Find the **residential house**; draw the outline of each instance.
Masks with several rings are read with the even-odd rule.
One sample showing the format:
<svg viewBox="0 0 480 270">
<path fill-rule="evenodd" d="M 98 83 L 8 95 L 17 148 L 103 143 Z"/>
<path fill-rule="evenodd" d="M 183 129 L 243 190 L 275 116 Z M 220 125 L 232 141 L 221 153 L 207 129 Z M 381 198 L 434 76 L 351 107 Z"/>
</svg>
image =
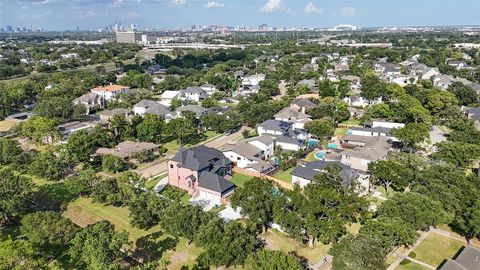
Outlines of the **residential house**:
<svg viewBox="0 0 480 270">
<path fill-rule="evenodd" d="M 292 184 L 298 184 L 302 188 L 303 188 L 314 180 L 316 175 L 327 172 L 326 168 L 327 169 L 332 166 L 339 166 L 341 169 L 340 174 L 342 178 L 342 184 L 345 186 L 349 186 L 353 180 L 355 180 L 359 176 L 357 171 L 353 169 L 349 166 L 337 161 L 314 161 L 303 165 L 304 164 L 297 165 L 291 173 L 292 177 Z"/>
<path fill-rule="evenodd" d="M 83 95 L 73 100 L 73 104 L 78 105 L 76 104 L 81 104 L 85 106 L 86 110 L 86 115 L 88 115 L 89 114 L 91 109 L 103 109 L 105 104 L 105 99 L 101 96 L 95 93 L 91 92 Z"/>
<path fill-rule="evenodd" d="M 274 115 L 274 119 L 280 121 L 291 123 L 292 123 L 294 129 L 303 129 L 305 124 L 311 121 L 310 117 L 311 116 L 306 114 L 291 107 L 286 107 L 279 112 Z"/>
<path fill-rule="evenodd" d="M 198 119 L 203 115 L 207 114 L 207 113 L 211 110 L 197 105 L 187 105 L 177 108 L 177 110 L 173 113 L 174 117 L 173 118 L 183 117 L 182 113 L 186 111 L 190 111 L 194 113 L 195 113 L 196 118 L 198 118 Z"/>
<path fill-rule="evenodd" d="M 265 161 L 267 158 L 265 150 L 258 147 L 248 141 L 244 141 L 238 143 L 232 144 L 228 144 L 224 145 L 222 150 L 225 156 L 231 160 L 232 165 L 241 168 L 259 173 L 265 173 L 271 170 L 273 167 L 272 165 Z M 273 149 L 274 139 L 270 137 L 270 143 Z M 267 138 L 268 136 L 263 135 L 262 138 Z"/>
<path fill-rule="evenodd" d="M 309 63 L 304 65 L 303 65 L 301 69 L 302 74 L 303 73 L 306 73 L 312 71 L 318 71 L 319 67 L 319 65 L 315 63 Z"/>
<path fill-rule="evenodd" d="M 171 112 L 168 107 L 155 101 L 151 100 L 146 100 L 144 99 L 134 105 L 133 110 L 135 115 L 145 116 L 143 115 L 148 114 L 156 115 L 164 117 L 169 114 L 171 114 Z"/>
<path fill-rule="evenodd" d="M 123 141 L 113 148 L 101 148 L 97 149 L 95 153 L 100 156 L 108 155 L 112 155 L 118 157 L 124 161 L 128 161 L 137 162 L 135 156 L 140 153 L 147 152 L 154 152 L 159 150 L 159 145 L 147 142 L 146 142 Z"/>
<path fill-rule="evenodd" d="M 260 86 L 258 85 L 241 85 L 237 93 L 239 95 L 243 96 L 247 96 L 251 94 L 255 94 L 259 92 L 260 88 Z"/>
<path fill-rule="evenodd" d="M 127 109 L 120 108 L 116 108 L 116 109 L 109 110 L 105 110 L 101 112 L 100 113 L 100 122 L 103 123 L 108 123 L 110 119 L 116 115 L 123 115 L 128 118 L 130 115 L 131 111 Z"/>
<path fill-rule="evenodd" d="M 361 78 L 357 76 L 351 75 L 345 75 L 340 78 L 343 80 L 351 81 L 350 82 L 350 90 L 356 93 L 360 93 L 361 89 L 361 85 L 360 82 Z"/>
<path fill-rule="evenodd" d="M 273 137 L 275 141 L 275 146 L 280 146 L 283 150 L 297 151 L 304 147 L 304 142 L 309 136 L 308 132 L 302 129 L 295 129 L 292 123 L 277 120 L 273 120 L 269 119 L 257 125 L 257 132 L 260 136 L 267 135 Z"/>
<path fill-rule="evenodd" d="M 365 173 L 368 171 L 368 163 L 375 161 L 385 158 L 388 154 L 391 148 L 389 143 L 390 139 L 386 137 L 381 136 L 371 137 L 350 135 L 346 135 L 341 138 L 341 144 L 344 149 L 341 153 L 342 154 L 341 161 L 344 164 L 349 166 L 358 171 Z"/>
<path fill-rule="evenodd" d="M 397 74 L 399 75 L 394 75 L 386 77 L 387 81 L 390 83 L 395 83 L 403 87 L 409 84 L 414 84 L 417 82 L 418 78 L 419 77 L 411 75 Z"/>
<path fill-rule="evenodd" d="M 91 92 L 96 94 L 102 97 L 104 100 L 109 101 L 118 100 L 120 95 L 128 93 L 128 92 L 130 88 L 126 86 L 118 85 L 108 85 L 106 86 L 102 86 L 91 89 Z"/>
<path fill-rule="evenodd" d="M 67 136 L 73 133 L 77 132 L 81 130 L 89 130 L 96 126 L 97 122 L 93 121 L 73 121 L 71 122 L 65 123 L 58 126 L 59 131 L 65 136 Z"/>
<path fill-rule="evenodd" d="M 199 102 L 204 99 L 208 97 L 208 95 L 202 88 L 198 87 L 187 87 L 187 89 L 185 90 L 180 91 L 179 99 L 182 100 L 187 100 L 192 101 Z"/>
<path fill-rule="evenodd" d="M 447 259 L 438 269 L 439 270 L 480 270 L 480 249 L 476 247 L 468 245 L 464 247 L 455 257 L 451 259 Z"/>
<path fill-rule="evenodd" d="M 458 70 L 463 69 L 467 67 L 467 64 L 465 62 L 456 60 L 450 60 L 446 62 L 448 63 L 447 64 L 452 67 L 453 67 Z"/>
<path fill-rule="evenodd" d="M 242 81 L 242 86 L 252 86 L 259 85 L 260 82 L 266 79 L 266 75 L 264 74 L 256 74 L 254 75 L 248 76 L 243 78 Z"/>
<path fill-rule="evenodd" d="M 296 85 L 296 87 L 305 86 L 306 86 L 311 90 L 316 88 L 317 87 L 317 83 L 316 80 L 312 79 L 302 79 L 304 80 L 300 80 Z"/>
<path fill-rule="evenodd" d="M 161 98 L 160 103 L 166 106 L 170 106 L 173 99 L 178 98 L 180 91 L 172 90 L 166 90 L 161 94 Z"/>
<path fill-rule="evenodd" d="M 422 73 L 421 79 L 424 80 L 429 80 L 433 77 L 441 74 L 438 68 L 434 68 L 428 67 Z"/>
<path fill-rule="evenodd" d="M 477 129 L 480 129 L 480 106 L 476 107 L 470 109 L 467 109 L 465 112 L 466 116 L 473 121 Z"/>
<path fill-rule="evenodd" d="M 388 76 L 397 75 L 401 74 L 400 70 L 400 66 L 396 64 L 385 62 L 378 62 L 374 64 L 374 68 L 378 75 L 381 76 Z"/>
<path fill-rule="evenodd" d="M 380 97 L 373 100 L 368 100 L 359 94 L 354 94 L 354 95 L 346 97 L 342 100 L 344 101 L 350 106 L 356 107 L 360 107 L 364 108 L 368 106 L 382 103 L 382 98 Z"/>
<path fill-rule="evenodd" d="M 433 77 L 433 86 L 437 88 L 439 88 L 445 90 L 453 83 L 454 79 L 455 78 L 451 75 L 437 75 Z"/>
<path fill-rule="evenodd" d="M 290 106 L 290 107 L 305 114 L 311 110 L 316 107 L 316 104 L 306 98 L 295 98 L 291 101 Z"/>
<path fill-rule="evenodd" d="M 190 195 L 199 196 L 205 199 L 213 202 L 217 204 L 226 203 L 228 199 L 233 193 L 235 188 L 234 184 L 224 178 L 226 176 L 231 175 L 231 162 L 221 151 L 201 145 L 190 149 L 181 148 L 167 163 L 168 171 L 168 181 L 170 185 L 186 190 Z"/>
<path fill-rule="evenodd" d="M 201 85 L 200 88 L 206 92 L 209 96 L 216 92 L 217 91 L 218 91 L 216 87 L 214 85 L 206 83 L 206 84 Z"/>
<path fill-rule="evenodd" d="M 392 122 L 388 121 L 379 119 L 376 119 L 371 122 L 372 123 L 367 123 L 367 126 L 374 128 L 379 127 L 388 128 L 392 129 L 393 128 L 402 128 L 406 125 L 403 123 Z"/>
</svg>

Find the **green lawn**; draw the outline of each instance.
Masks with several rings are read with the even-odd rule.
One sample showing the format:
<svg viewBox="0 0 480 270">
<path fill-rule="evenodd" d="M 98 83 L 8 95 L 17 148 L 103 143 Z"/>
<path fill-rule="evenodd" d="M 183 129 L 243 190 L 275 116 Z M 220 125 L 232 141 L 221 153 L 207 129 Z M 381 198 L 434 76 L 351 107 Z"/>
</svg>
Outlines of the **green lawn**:
<svg viewBox="0 0 480 270">
<path fill-rule="evenodd" d="M 414 251 L 409 254 L 409 257 L 411 257 L 436 267 L 440 265 L 444 259 L 448 259 L 453 257 L 463 245 L 463 243 L 459 241 L 443 236 L 434 233 L 430 233 L 414 250 Z"/>
<path fill-rule="evenodd" d="M 168 175 L 168 172 L 165 172 L 161 174 L 153 179 L 149 180 L 145 183 L 145 188 L 150 189 L 151 189 L 157 185 L 160 180 L 161 180 Z"/>
<path fill-rule="evenodd" d="M 280 250 L 286 252 L 296 252 L 300 256 L 307 258 L 309 262 L 313 265 L 318 262 L 326 255 L 327 255 L 330 247 L 330 245 L 325 245 L 320 242 L 315 242 L 314 248 L 310 248 L 306 245 L 288 237 L 284 234 L 280 232 L 273 230 L 269 230 L 266 235 L 260 235 L 260 237 L 264 238 L 266 242 L 266 247 L 271 250 Z"/>
<path fill-rule="evenodd" d="M 130 224 L 129 211 L 127 207 L 114 207 L 92 202 L 91 198 L 79 198 L 68 205 L 67 210 L 62 214 L 66 217 L 70 219 L 80 226 L 85 226 L 103 220 L 107 220 L 114 224 L 116 230 L 120 231 L 124 230 L 128 232 L 130 241 L 132 241 L 132 246 L 135 248 L 134 255 L 149 261 L 164 258 L 172 262 L 167 269 L 180 269 L 184 266 L 193 266 L 196 258 L 203 250 L 197 247 L 193 244 L 188 245 L 187 241 L 182 238 L 176 238 L 162 232 L 159 226 L 156 226 L 147 231 L 135 228 Z"/>
<path fill-rule="evenodd" d="M 281 171 L 273 175 L 273 177 L 285 182 L 290 183 L 292 182 L 292 177 L 291 172 L 293 171 L 294 167 L 285 171 Z"/>
<path fill-rule="evenodd" d="M 232 182 L 238 187 L 243 187 L 244 184 L 253 178 L 253 177 L 237 173 L 234 173 L 232 178 L 229 180 Z"/>
<path fill-rule="evenodd" d="M 336 128 L 334 134 L 337 135 L 345 135 L 348 129 L 346 128 Z"/>
<path fill-rule="evenodd" d="M 313 151 L 309 153 L 304 159 L 304 160 L 308 162 L 317 161 L 318 159 L 314 156 L 316 152 L 317 151 Z"/>
<path fill-rule="evenodd" d="M 340 123 L 341 125 L 352 126 L 361 126 L 361 121 L 358 119 L 350 119 Z"/>
<path fill-rule="evenodd" d="M 423 266 L 405 259 L 394 269 L 397 270 L 428 270 L 430 269 Z"/>
</svg>

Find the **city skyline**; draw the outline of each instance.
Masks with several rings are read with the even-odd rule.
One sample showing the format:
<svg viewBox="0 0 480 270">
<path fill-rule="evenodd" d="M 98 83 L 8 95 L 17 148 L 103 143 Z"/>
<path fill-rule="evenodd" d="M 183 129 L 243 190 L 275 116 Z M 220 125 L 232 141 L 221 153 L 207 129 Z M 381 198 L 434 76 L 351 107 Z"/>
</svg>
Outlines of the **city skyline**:
<svg viewBox="0 0 480 270">
<path fill-rule="evenodd" d="M 44 28 L 48 30 L 65 30 L 70 29 L 95 30 L 119 21 L 126 25 L 132 24 L 159 29 L 173 29 L 189 27 L 191 25 L 221 25 L 255 27 L 263 24 L 279 27 L 292 27 L 325 28 L 340 24 L 351 24 L 363 27 L 399 26 L 429 26 L 474 25 L 480 24 L 480 3 L 469 0 L 455 1 L 451 0 L 435 1 L 430 0 L 404 1 L 389 0 L 385 1 L 363 1 L 359 0 L 339 1 L 249 0 L 244 1 L 224 0 L 120 0 L 75 0 L 71 1 L 59 0 L 18 0 L 12 1 L 0 0 L 0 26 L 12 25 L 16 27 L 25 27 Z"/>
</svg>

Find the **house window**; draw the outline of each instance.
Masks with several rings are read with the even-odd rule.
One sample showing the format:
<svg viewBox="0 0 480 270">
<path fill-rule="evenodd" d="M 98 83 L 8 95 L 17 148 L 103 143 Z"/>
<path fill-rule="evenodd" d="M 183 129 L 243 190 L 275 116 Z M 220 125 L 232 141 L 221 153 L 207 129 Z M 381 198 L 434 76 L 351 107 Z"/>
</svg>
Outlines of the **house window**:
<svg viewBox="0 0 480 270">
<path fill-rule="evenodd" d="M 172 168 L 174 168 L 173 164 L 170 164 L 170 168 L 174 169 Z"/>
<path fill-rule="evenodd" d="M 237 160 L 240 161 L 241 159 L 241 157 L 237 157 Z"/>
</svg>

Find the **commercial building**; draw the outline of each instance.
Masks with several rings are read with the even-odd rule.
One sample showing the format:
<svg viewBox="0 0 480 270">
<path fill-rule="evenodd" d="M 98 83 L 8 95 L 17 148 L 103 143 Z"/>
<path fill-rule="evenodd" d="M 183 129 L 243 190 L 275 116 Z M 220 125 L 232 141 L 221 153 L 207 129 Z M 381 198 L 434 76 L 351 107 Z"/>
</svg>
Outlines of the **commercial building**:
<svg viewBox="0 0 480 270">
<path fill-rule="evenodd" d="M 119 43 L 138 43 L 142 41 L 142 34 L 143 33 L 130 31 L 131 32 L 115 32 L 116 42 Z"/>
</svg>

